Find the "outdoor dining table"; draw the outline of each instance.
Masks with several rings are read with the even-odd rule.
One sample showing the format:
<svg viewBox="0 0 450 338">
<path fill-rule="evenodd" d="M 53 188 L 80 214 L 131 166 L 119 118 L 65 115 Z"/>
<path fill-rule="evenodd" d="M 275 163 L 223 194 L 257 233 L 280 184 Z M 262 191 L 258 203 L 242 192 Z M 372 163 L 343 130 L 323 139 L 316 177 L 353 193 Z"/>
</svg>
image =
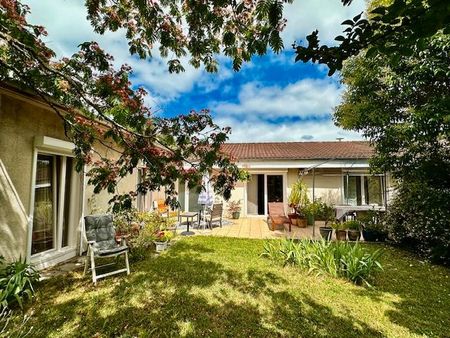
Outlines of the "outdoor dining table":
<svg viewBox="0 0 450 338">
<path fill-rule="evenodd" d="M 187 236 L 192 235 L 196 234 L 195 233 L 189 229 L 191 222 L 193 222 L 195 217 L 198 217 L 198 212 L 184 212 L 186 213 L 181 213 L 180 216 L 181 222 L 183 218 L 186 218 L 187 224 L 187 231 L 182 232 L 181 235 Z"/>
</svg>

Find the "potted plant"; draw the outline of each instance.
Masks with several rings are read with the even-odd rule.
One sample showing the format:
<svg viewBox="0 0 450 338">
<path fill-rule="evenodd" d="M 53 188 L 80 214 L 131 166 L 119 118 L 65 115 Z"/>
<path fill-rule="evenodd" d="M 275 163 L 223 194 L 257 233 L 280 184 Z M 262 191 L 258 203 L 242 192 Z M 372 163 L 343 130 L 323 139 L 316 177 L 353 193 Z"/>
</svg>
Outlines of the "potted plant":
<svg viewBox="0 0 450 338">
<path fill-rule="evenodd" d="M 332 230 L 334 230 L 330 227 L 325 226 L 323 227 L 319 227 L 320 236 L 326 240 L 330 240 L 332 235 Z"/>
<path fill-rule="evenodd" d="M 380 213 L 373 210 L 371 210 L 364 214 L 359 217 L 362 227 L 362 234 L 365 241 L 384 241 L 386 238 L 386 233 L 383 222 L 381 220 Z"/>
<path fill-rule="evenodd" d="M 360 232 L 361 228 L 361 224 L 359 221 L 355 220 L 349 220 L 344 223 L 346 227 L 348 230 L 348 237 L 350 241 L 356 241 L 360 239 L 361 234 Z"/>
<path fill-rule="evenodd" d="M 334 207 L 325 203 L 321 203 L 321 204 L 318 216 L 318 220 L 324 221 L 324 226 L 319 227 L 319 231 L 322 237 L 327 240 L 331 239 L 332 232 L 332 228 L 329 225 L 329 224 L 335 216 L 335 214 Z"/>
<path fill-rule="evenodd" d="M 232 219 L 239 219 L 240 215 L 241 207 L 241 200 L 237 200 L 239 201 L 230 201 L 228 204 L 228 211 L 231 215 Z"/>
<path fill-rule="evenodd" d="M 154 243 L 156 247 L 156 252 L 161 252 L 167 249 L 169 241 L 173 238 L 173 232 L 171 231 L 163 230 L 159 230 L 155 232 L 154 231 L 152 238 Z"/>
<path fill-rule="evenodd" d="M 309 200 L 307 192 L 307 187 L 305 183 L 300 179 L 294 183 L 291 189 L 291 192 L 288 199 L 289 206 L 293 209 L 293 213 L 297 216 L 290 216 L 290 219 L 296 219 L 291 217 L 297 217 L 297 225 L 300 227 L 307 227 L 307 222 L 305 210 L 308 204 L 309 204 Z"/>
<path fill-rule="evenodd" d="M 304 208 L 305 215 L 307 220 L 307 225 L 314 225 L 315 218 L 317 214 L 318 206 L 319 206 L 317 202 L 312 202 L 314 203 L 308 203 Z"/>
<path fill-rule="evenodd" d="M 336 222 L 332 224 L 332 227 L 335 231 L 337 241 L 338 240 L 346 240 L 347 234 L 346 227 L 344 223 L 338 222 Z"/>
</svg>

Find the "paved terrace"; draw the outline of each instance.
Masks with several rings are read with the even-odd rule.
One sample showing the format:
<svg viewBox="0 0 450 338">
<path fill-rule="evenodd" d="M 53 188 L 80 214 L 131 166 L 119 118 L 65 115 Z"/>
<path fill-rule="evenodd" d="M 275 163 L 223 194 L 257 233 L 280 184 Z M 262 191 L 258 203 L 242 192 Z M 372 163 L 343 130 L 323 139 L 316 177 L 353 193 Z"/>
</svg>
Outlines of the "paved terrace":
<svg viewBox="0 0 450 338">
<path fill-rule="evenodd" d="M 313 227 L 309 226 L 306 228 L 301 228 L 297 226 L 292 226 L 292 230 L 290 233 L 286 223 L 284 230 L 278 230 L 272 231 L 270 230 L 266 219 L 261 217 L 248 217 L 246 218 L 241 218 L 236 220 L 230 219 L 224 219 L 222 228 L 219 227 L 218 222 L 213 224 L 213 230 L 207 229 L 206 230 L 194 228 L 195 235 L 220 236 L 230 237 L 263 239 L 272 238 L 282 238 L 286 237 L 293 238 L 313 238 Z M 319 229 L 319 222 L 316 222 L 315 234 L 314 238 L 318 239 L 320 238 Z"/>
</svg>

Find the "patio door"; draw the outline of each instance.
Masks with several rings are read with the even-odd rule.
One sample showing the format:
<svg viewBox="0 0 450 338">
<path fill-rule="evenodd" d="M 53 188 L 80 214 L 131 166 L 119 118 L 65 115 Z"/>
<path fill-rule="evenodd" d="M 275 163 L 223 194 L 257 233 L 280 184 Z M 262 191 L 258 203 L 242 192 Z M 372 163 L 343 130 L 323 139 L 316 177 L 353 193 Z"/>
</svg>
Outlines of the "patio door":
<svg viewBox="0 0 450 338">
<path fill-rule="evenodd" d="M 285 174 L 274 174 L 269 173 L 265 174 L 252 174 L 251 179 L 247 184 L 247 215 L 267 215 L 267 205 L 271 202 L 285 202 L 286 184 L 286 179 Z"/>
<path fill-rule="evenodd" d="M 283 202 L 283 176 L 281 175 L 267 175 L 267 203 L 276 202 Z"/>
<path fill-rule="evenodd" d="M 74 161 L 72 157 L 43 153 L 37 153 L 35 172 L 34 186 L 33 219 L 31 237 L 31 255 L 32 261 L 43 266 L 50 261 L 55 260 L 55 256 L 60 256 L 70 250 L 75 254 L 76 240 L 75 230 L 78 223 L 78 216 L 80 206 L 78 192 L 79 175 L 74 171 Z"/>
</svg>

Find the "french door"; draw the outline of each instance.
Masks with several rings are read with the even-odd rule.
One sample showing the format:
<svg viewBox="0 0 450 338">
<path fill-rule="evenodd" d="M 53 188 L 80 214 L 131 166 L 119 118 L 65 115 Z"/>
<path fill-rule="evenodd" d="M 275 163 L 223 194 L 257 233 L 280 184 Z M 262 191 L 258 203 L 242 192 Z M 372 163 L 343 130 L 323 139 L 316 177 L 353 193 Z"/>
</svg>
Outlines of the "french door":
<svg viewBox="0 0 450 338">
<path fill-rule="evenodd" d="M 34 190 L 33 218 L 31 242 L 31 256 L 52 250 L 56 250 L 67 247 L 71 242 L 71 228 L 73 225 L 73 219 L 74 205 L 73 201 L 75 183 L 76 183 L 72 157 L 40 153 L 37 156 Z"/>
</svg>

